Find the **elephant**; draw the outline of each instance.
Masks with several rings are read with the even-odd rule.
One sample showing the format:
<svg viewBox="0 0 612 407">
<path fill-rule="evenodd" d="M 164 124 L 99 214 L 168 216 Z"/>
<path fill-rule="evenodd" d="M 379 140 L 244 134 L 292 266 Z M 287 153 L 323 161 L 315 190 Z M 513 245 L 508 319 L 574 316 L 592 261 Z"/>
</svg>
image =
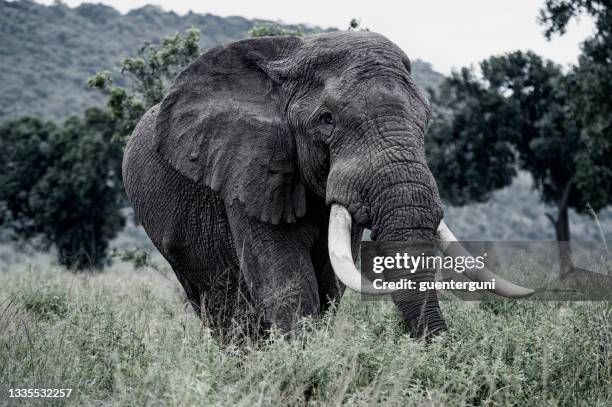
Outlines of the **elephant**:
<svg viewBox="0 0 612 407">
<path fill-rule="evenodd" d="M 421 241 L 445 247 L 447 241 L 456 240 L 443 221 L 443 209 L 435 180 L 427 165 L 425 155 L 425 130 L 431 115 L 430 103 L 411 78 L 411 61 L 401 49 L 384 36 L 368 31 L 345 31 L 302 36 L 275 36 L 244 39 L 211 49 L 185 68 L 176 78 L 163 100 L 144 114 L 127 142 L 122 168 L 126 194 L 151 241 L 170 264 L 197 313 L 220 327 L 247 314 L 258 330 L 267 331 L 273 327 L 289 332 L 299 317 L 318 318 L 340 300 L 346 287 L 367 294 L 390 295 L 412 336 L 427 339 L 447 330 L 435 292 L 420 293 L 376 289 L 354 266 L 364 228 L 370 229 L 373 241 Z M 531 295 L 531 291 L 498 278 L 497 293 L 511 298 Z M 414 279 L 433 280 L 433 270 L 419 270 Z M 486 273 L 469 277 L 482 280 L 492 277 Z"/>
</svg>

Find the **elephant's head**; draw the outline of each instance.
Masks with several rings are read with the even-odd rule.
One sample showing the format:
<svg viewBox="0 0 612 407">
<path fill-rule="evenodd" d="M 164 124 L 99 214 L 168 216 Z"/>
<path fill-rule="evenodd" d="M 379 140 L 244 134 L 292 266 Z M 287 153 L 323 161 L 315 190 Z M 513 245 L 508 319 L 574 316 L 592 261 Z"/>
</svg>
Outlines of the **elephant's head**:
<svg viewBox="0 0 612 407">
<path fill-rule="evenodd" d="M 410 60 L 399 48 L 383 36 L 370 32 L 335 32 L 305 37 L 268 37 L 248 39 L 216 48 L 183 71 L 162 104 L 156 123 L 156 135 L 165 135 L 157 144 L 159 152 L 184 175 L 217 191 L 227 205 L 239 200 L 249 215 L 267 223 L 296 222 L 307 213 L 307 194 L 317 195 L 333 208 L 330 219 L 330 256 L 338 277 L 350 288 L 370 292 L 352 263 L 349 234 L 352 221 L 371 229 L 373 240 L 396 241 L 433 241 L 443 215 L 436 183 L 426 163 L 424 134 L 431 112 L 428 101 L 412 80 Z M 434 297 L 431 309 L 415 308 L 409 299 L 397 297 L 396 302 L 404 314 L 440 313 Z"/>
</svg>

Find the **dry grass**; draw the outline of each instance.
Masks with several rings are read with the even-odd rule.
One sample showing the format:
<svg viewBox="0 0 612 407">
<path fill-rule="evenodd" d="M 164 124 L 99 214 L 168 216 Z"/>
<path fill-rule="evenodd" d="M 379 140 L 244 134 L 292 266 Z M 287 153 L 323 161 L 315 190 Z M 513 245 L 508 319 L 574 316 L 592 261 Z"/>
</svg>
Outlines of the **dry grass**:
<svg viewBox="0 0 612 407">
<path fill-rule="evenodd" d="M 18 387 L 67 386 L 75 389 L 69 403 L 75 405 L 348 405 L 567 405 L 612 406 L 612 337 L 612 305 L 605 303 L 550 303 L 489 301 L 481 303 L 447 302 L 442 305 L 451 331 L 426 348 L 405 335 L 390 303 L 364 302 L 356 295 L 346 295 L 334 318 L 327 317 L 320 321 L 304 321 L 290 339 L 274 333 L 269 339 L 247 346 L 220 346 L 185 303 L 178 284 L 153 271 L 134 271 L 124 264 L 101 274 L 77 275 L 58 269 L 38 266 L 18 267 L 0 275 L 0 383 Z M 2 393 L 0 404 L 8 401 Z"/>
</svg>

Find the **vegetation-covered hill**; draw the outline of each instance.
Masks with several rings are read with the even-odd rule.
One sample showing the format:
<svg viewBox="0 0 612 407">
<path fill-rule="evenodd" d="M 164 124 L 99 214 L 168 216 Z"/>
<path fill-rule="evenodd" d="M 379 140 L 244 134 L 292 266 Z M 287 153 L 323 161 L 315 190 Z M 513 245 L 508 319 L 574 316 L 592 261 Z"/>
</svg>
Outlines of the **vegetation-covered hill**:
<svg viewBox="0 0 612 407">
<path fill-rule="evenodd" d="M 166 12 L 155 6 L 146 6 L 123 15 L 111 7 L 99 4 L 83 4 L 73 9 L 59 3 L 49 7 L 29 1 L 8 2 L 0 0 L 0 71 L 2 75 L 0 95 L 0 117 L 28 114 L 57 118 L 82 112 L 85 107 L 102 103 L 102 99 L 98 92 L 87 89 L 84 81 L 99 70 L 117 67 L 127 56 L 132 56 L 144 41 L 159 42 L 163 37 L 183 31 L 191 26 L 199 28 L 202 33 L 202 46 L 206 48 L 248 36 L 248 31 L 260 21 L 250 20 L 240 17 L 220 17 L 208 14 L 204 15 L 192 13 L 180 16 L 173 12 Z"/>
<path fill-rule="evenodd" d="M 250 20 L 236 16 L 228 17 L 191 13 L 181 16 L 173 12 L 167 12 L 155 6 L 147 6 L 122 14 L 111 7 L 99 4 L 83 4 L 73 9 L 60 3 L 48 7 L 31 1 L 12 1 L 0 0 L 0 70 L 2 78 L 0 82 L 0 119 L 27 114 L 52 118 L 63 118 L 69 115 L 81 113 L 86 107 L 102 104 L 102 97 L 96 92 L 86 88 L 85 80 L 98 71 L 118 66 L 127 56 L 132 56 L 144 41 L 158 42 L 164 37 L 194 26 L 202 31 L 202 47 L 206 49 L 227 42 L 247 37 L 251 28 L 266 21 Z M 436 86 L 443 77 L 432 70 L 430 65 L 419 61 L 414 61 L 414 74 L 422 87 Z M 321 31 L 318 27 L 312 28 L 304 27 L 303 31 L 307 33 Z M 297 30 L 298 26 L 284 26 L 288 29 Z"/>
</svg>

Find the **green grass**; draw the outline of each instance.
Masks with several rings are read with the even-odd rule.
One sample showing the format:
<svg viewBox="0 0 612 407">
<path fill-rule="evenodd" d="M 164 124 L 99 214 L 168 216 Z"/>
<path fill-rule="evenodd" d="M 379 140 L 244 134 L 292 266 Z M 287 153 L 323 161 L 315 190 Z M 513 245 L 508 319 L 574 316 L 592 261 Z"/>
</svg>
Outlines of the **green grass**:
<svg viewBox="0 0 612 407">
<path fill-rule="evenodd" d="M 249 345 L 220 345 L 186 305 L 180 286 L 156 273 L 118 268 L 99 274 L 74 274 L 58 269 L 23 268 L 0 274 L 0 384 L 12 386 L 65 386 L 75 388 L 69 405 L 247 405 L 424 405 L 518 405 L 612 406 L 612 305 L 605 303 L 551 303 L 490 301 L 479 303 L 448 301 L 443 304 L 450 331 L 427 347 L 407 337 L 389 302 L 364 302 L 356 295 L 346 294 L 334 318 L 303 322 L 290 339 L 274 333 L 269 339 Z M 3 393 L 0 404 L 8 402 Z"/>
</svg>

